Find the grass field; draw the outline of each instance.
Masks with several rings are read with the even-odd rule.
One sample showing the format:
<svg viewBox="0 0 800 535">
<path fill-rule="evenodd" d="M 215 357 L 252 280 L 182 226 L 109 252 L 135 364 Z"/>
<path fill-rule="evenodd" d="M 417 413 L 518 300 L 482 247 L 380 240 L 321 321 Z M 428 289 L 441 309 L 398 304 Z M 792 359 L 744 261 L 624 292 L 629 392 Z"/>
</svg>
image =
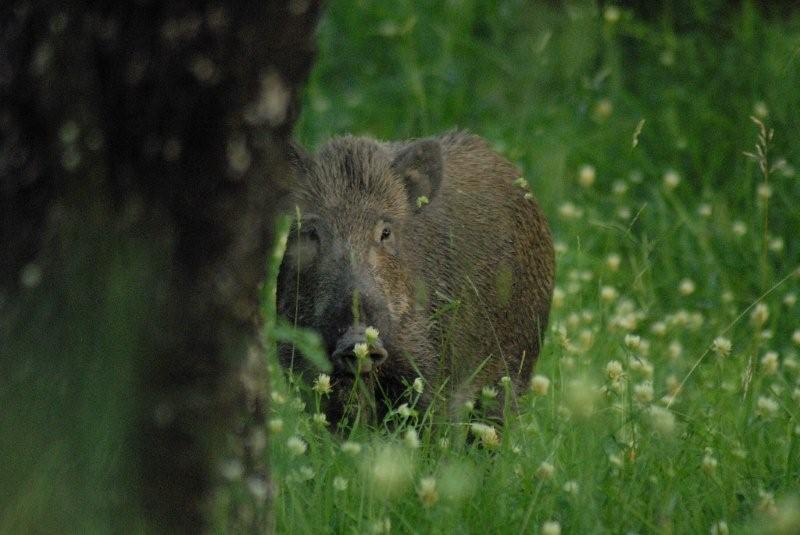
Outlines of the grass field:
<svg viewBox="0 0 800 535">
<path fill-rule="evenodd" d="M 437 426 L 413 410 L 414 390 L 387 430 L 358 429 L 345 440 L 315 422 L 313 401 L 302 407 L 275 369 L 269 452 L 276 487 L 275 518 L 278 533 L 800 533 L 800 110 L 800 17 L 767 17 L 748 2 L 666 2 L 664 10 L 645 20 L 624 9 L 580 4 L 558 9 L 520 0 L 486 2 L 475 0 L 381 2 L 332 0 L 320 28 L 320 56 L 307 91 L 298 137 L 311 147 L 333 135 L 349 132 L 390 139 L 424 136 L 460 126 L 488 138 L 498 150 L 519 165 L 550 220 L 557 248 L 557 281 L 551 323 L 532 389 L 520 402 L 524 409 L 496 429 L 479 425 L 481 414 L 471 413 L 461 422 Z M 485 392 L 485 403 L 502 403 L 504 386 Z"/>
</svg>

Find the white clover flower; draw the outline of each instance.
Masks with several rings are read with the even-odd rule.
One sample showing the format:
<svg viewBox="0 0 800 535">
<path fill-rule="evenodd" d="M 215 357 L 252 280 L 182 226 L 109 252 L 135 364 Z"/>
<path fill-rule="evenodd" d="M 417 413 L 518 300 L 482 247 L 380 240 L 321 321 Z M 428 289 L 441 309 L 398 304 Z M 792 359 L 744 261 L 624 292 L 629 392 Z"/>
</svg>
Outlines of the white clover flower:
<svg viewBox="0 0 800 535">
<path fill-rule="evenodd" d="M 792 340 L 796 345 L 800 346 L 800 329 L 798 329 L 793 332 L 792 336 Z"/>
<path fill-rule="evenodd" d="M 541 535 L 561 535 L 561 527 L 558 521 L 547 521 L 542 524 L 541 531 Z"/>
<path fill-rule="evenodd" d="M 606 258 L 606 265 L 610 270 L 615 272 L 619 269 L 621 262 L 621 258 L 619 254 L 613 253 Z"/>
<path fill-rule="evenodd" d="M 424 387 L 424 382 L 422 378 L 421 377 L 417 377 L 413 382 L 412 387 L 413 390 L 419 394 L 422 394 Z"/>
<path fill-rule="evenodd" d="M 333 480 L 333 486 L 334 490 L 341 492 L 347 490 L 349 483 L 347 479 L 341 476 L 336 476 Z"/>
<path fill-rule="evenodd" d="M 797 297 L 795 293 L 788 293 L 784 295 L 783 301 L 784 305 L 788 307 L 793 307 L 797 302 Z"/>
<path fill-rule="evenodd" d="M 622 376 L 623 370 L 621 361 L 615 360 L 610 360 L 606 366 L 606 373 L 609 379 L 613 381 L 618 381 Z"/>
<path fill-rule="evenodd" d="M 624 340 L 625 346 L 632 350 L 636 350 L 640 348 L 641 344 L 641 339 L 639 335 L 626 334 Z"/>
<path fill-rule="evenodd" d="M 407 418 L 411 416 L 412 412 L 412 411 L 409 406 L 408 403 L 402 403 L 396 410 L 399 415 L 404 418 Z"/>
<path fill-rule="evenodd" d="M 322 426 L 326 426 L 328 423 L 325 413 L 315 413 L 312 417 L 313 422 L 317 425 Z"/>
<path fill-rule="evenodd" d="M 549 389 L 550 381 L 546 376 L 537 374 L 532 377 L 530 385 L 532 392 L 537 396 L 543 396 L 547 395 Z"/>
<path fill-rule="evenodd" d="M 362 448 L 361 444 L 351 441 L 345 441 L 341 446 L 341 450 L 345 453 L 352 456 L 358 455 L 361 452 Z"/>
<path fill-rule="evenodd" d="M 322 395 L 330 394 L 331 390 L 331 379 L 329 375 L 322 373 L 317 376 L 314 382 L 312 389 L 316 392 Z"/>
<path fill-rule="evenodd" d="M 486 398 L 487 399 L 493 399 L 497 397 L 498 393 L 496 389 L 494 387 L 490 386 L 484 386 L 482 389 L 481 393 L 482 397 Z"/>
<path fill-rule="evenodd" d="M 628 184 L 621 180 L 615 180 L 612 185 L 612 191 L 615 195 L 620 196 L 624 195 L 628 190 Z"/>
<path fill-rule="evenodd" d="M 363 360 L 367 358 L 369 354 L 369 349 L 367 343 L 358 343 L 354 345 L 353 351 L 358 360 Z"/>
<path fill-rule="evenodd" d="M 419 437 L 415 429 L 409 428 L 404 435 L 404 442 L 408 448 L 413 449 L 418 449 L 420 446 L 420 442 Z"/>
<path fill-rule="evenodd" d="M 701 464 L 703 471 L 710 475 L 714 473 L 718 464 L 717 459 L 709 452 L 707 452 L 704 457 Z"/>
<path fill-rule="evenodd" d="M 712 525 L 710 529 L 710 535 L 729 535 L 729 529 L 727 524 L 724 520 L 720 520 L 720 521 Z"/>
<path fill-rule="evenodd" d="M 568 480 L 563 486 L 563 491 L 569 494 L 576 495 L 579 493 L 579 486 L 578 482 L 573 480 Z"/>
<path fill-rule="evenodd" d="M 316 474 L 313 468 L 307 465 L 305 466 L 301 466 L 298 470 L 296 475 L 298 481 L 308 481 L 314 478 Z"/>
<path fill-rule="evenodd" d="M 771 252 L 779 253 L 782 252 L 784 248 L 784 241 L 782 237 L 777 237 L 770 240 L 768 246 Z"/>
<path fill-rule="evenodd" d="M 757 510 L 768 514 L 773 515 L 777 513 L 777 508 L 773 494 L 769 492 L 763 490 L 759 490 L 759 503 L 757 506 Z"/>
<path fill-rule="evenodd" d="M 566 296 L 564 292 L 560 287 L 556 286 L 553 292 L 553 300 L 552 298 L 553 307 L 557 309 L 562 307 L 565 301 Z"/>
<path fill-rule="evenodd" d="M 617 6 L 611 5 L 607 5 L 603 13 L 604 18 L 608 23 L 613 24 L 619 21 L 621 17 L 621 10 Z"/>
<path fill-rule="evenodd" d="M 475 407 L 475 403 L 471 400 L 466 400 L 463 405 L 464 409 L 468 412 L 472 412 L 473 411 Z"/>
<path fill-rule="evenodd" d="M 747 226 L 743 221 L 737 220 L 732 223 L 732 231 L 735 236 L 740 237 L 744 236 L 747 232 Z"/>
<path fill-rule="evenodd" d="M 628 365 L 631 371 L 635 372 L 640 375 L 646 379 L 652 379 L 654 372 L 654 367 L 648 360 L 644 358 L 640 358 L 632 357 L 629 361 Z"/>
<path fill-rule="evenodd" d="M 307 445 L 300 437 L 296 436 L 292 436 L 287 440 L 286 444 L 287 448 L 292 455 L 297 456 L 301 455 L 305 453 L 307 449 Z"/>
<path fill-rule="evenodd" d="M 669 357 L 673 360 L 678 360 L 682 356 L 683 352 L 683 346 L 679 341 L 675 340 L 670 343 L 668 349 L 668 353 Z"/>
<path fill-rule="evenodd" d="M 489 449 L 496 449 L 500 444 L 500 440 L 496 430 L 493 426 L 476 422 L 470 424 L 470 429 L 472 433 L 480 439 L 483 445 Z"/>
<path fill-rule="evenodd" d="M 697 211 L 699 216 L 704 217 L 710 217 L 712 214 L 712 207 L 710 204 L 706 203 L 701 203 L 698 207 Z"/>
<path fill-rule="evenodd" d="M 672 435 L 676 426 L 675 418 L 672 412 L 665 408 L 655 405 L 651 405 L 648 410 L 649 421 L 653 429 L 660 434 L 666 436 Z"/>
<path fill-rule="evenodd" d="M 674 170 L 669 170 L 663 174 L 663 181 L 664 185 L 667 189 L 672 190 L 678 186 L 681 181 L 681 176 Z"/>
<path fill-rule="evenodd" d="M 769 110 L 767 104 L 763 101 L 759 100 L 759 101 L 754 102 L 752 111 L 754 116 L 760 119 L 766 119 L 769 114 Z"/>
<path fill-rule="evenodd" d="M 268 428 L 271 433 L 276 434 L 281 432 L 284 428 L 284 421 L 280 418 L 271 418 L 268 423 Z"/>
<path fill-rule="evenodd" d="M 544 461 L 538 467 L 535 474 L 537 478 L 544 480 L 548 480 L 552 479 L 555 473 L 555 468 L 550 462 Z"/>
<path fill-rule="evenodd" d="M 423 506 L 427 508 L 433 506 L 438 500 L 438 494 L 436 480 L 434 477 L 425 477 L 420 480 L 417 490 L 417 494 Z"/>
<path fill-rule="evenodd" d="M 510 387 L 512 383 L 511 379 L 508 375 L 501 377 L 499 381 L 499 384 L 505 388 Z"/>
<path fill-rule="evenodd" d="M 583 215 L 583 210 L 579 208 L 571 202 L 567 201 L 561 205 L 558 209 L 559 214 L 563 219 L 570 220 L 580 219 Z"/>
<path fill-rule="evenodd" d="M 766 375 L 773 375 L 778 372 L 779 364 L 779 357 L 777 352 L 773 351 L 767 351 L 761 359 L 760 363 L 763 371 Z"/>
<path fill-rule="evenodd" d="M 286 397 L 280 392 L 276 390 L 273 390 L 270 395 L 272 402 L 277 405 L 282 405 L 286 403 Z"/>
<path fill-rule="evenodd" d="M 411 481 L 411 477 L 413 473 L 413 462 L 408 450 L 392 445 L 385 445 L 376 451 L 374 455 L 365 461 L 363 466 L 375 490 L 386 496 L 396 495 L 403 491 Z"/>
<path fill-rule="evenodd" d="M 595 183 L 596 177 L 596 169 L 591 165 L 586 164 L 580 167 L 578 175 L 578 181 L 581 186 L 585 188 L 589 188 Z"/>
<path fill-rule="evenodd" d="M 610 286 L 604 286 L 601 288 L 600 295 L 601 299 L 606 303 L 610 303 L 616 300 L 618 296 L 618 291 L 614 287 Z"/>
<path fill-rule="evenodd" d="M 634 385 L 633 392 L 633 396 L 635 400 L 639 403 L 643 405 L 649 404 L 653 399 L 654 395 L 654 391 L 652 385 L 649 381 L 646 381 L 641 383 Z"/>
<path fill-rule="evenodd" d="M 772 187 L 766 182 L 761 182 L 757 187 L 757 194 L 760 200 L 765 201 L 771 197 L 773 193 Z"/>
<path fill-rule="evenodd" d="M 656 321 L 658 322 L 653 323 L 650 329 L 652 333 L 658 336 L 664 336 L 667 332 L 667 326 L 665 322 L 661 321 Z"/>
<path fill-rule="evenodd" d="M 757 414 L 768 418 L 773 416 L 777 413 L 779 409 L 779 405 L 773 398 L 764 396 L 759 396 L 757 403 L 756 410 Z"/>
<path fill-rule="evenodd" d="M 712 344 L 712 350 L 720 357 L 726 357 L 730 355 L 732 348 L 732 344 L 730 340 L 724 337 L 720 336 L 715 338 Z"/>
<path fill-rule="evenodd" d="M 374 327 L 370 326 L 365 329 L 365 334 L 366 342 L 369 346 L 373 346 L 377 342 L 379 335 L 379 330 Z"/>
<path fill-rule="evenodd" d="M 678 289 L 682 296 L 688 296 L 694 293 L 696 288 L 694 281 L 688 278 L 685 278 L 680 281 Z"/>
</svg>

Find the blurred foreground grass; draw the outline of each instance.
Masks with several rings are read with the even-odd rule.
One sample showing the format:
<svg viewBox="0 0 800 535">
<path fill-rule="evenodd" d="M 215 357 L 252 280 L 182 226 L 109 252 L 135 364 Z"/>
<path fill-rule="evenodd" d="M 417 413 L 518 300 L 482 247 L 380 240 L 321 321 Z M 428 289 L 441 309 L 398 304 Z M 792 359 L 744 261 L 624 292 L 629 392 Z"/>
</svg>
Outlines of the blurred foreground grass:
<svg viewBox="0 0 800 535">
<path fill-rule="evenodd" d="M 663 12 L 644 21 L 625 9 L 577 3 L 557 10 L 548 4 L 518 1 L 376 2 L 332 1 L 320 30 L 320 57 L 308 89 L 298 137 L 310 146 L 347 131 L 391 140 L 432 134 L 458 126 L 484 136 L 521 167 L 549 217 L 557 244 L 558 279 L 551 328 L 537 368 L 536 390 L 521 400 L 523 410 L 498 430 L 474 425 L 481 415 L 472 413 L 460 424 L 406 426 L 424 418 L 413 411 L 414 389 L 409 389 L 409 406 L 398 411 L 392 432 L 357 431 L 345 444 L 313 421 L 313 406 L 303 407 L 277 376 L 273 401 L 271 458 L 276 484 L 276 523 L 280 533 L 497 533 L 564 533 L 800 532 L 800 238 L 800 142 L 800 12 L 790 19 L 767 18 L 749 2 L 723 11 L 724 2 L 667 2 Z M 775 131 L 760 165 L 752 158 L 760 131 L 751 115 Z M 484 394 L 502 404 L 503 384 Z M 469 431 L 479 440 L 464 441 Z"/>
</svg>

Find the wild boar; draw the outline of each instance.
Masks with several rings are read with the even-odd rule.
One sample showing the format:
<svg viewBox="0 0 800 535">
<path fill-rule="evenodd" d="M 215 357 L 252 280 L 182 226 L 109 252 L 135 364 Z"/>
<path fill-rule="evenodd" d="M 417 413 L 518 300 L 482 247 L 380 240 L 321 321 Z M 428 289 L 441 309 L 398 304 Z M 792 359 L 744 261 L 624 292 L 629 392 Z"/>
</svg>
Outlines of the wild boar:
<svg viewBox="0 0 800 535">
<path fill-rule="evenodd" d="M 503 376 L 510 377 L 515 391 L 527 384 L 547 326 L 554 279 L 554 256 L 551 236 L 545 217 L 530 193 L 513 183 L 521 173 L 477 136 L 457 131 L 436 137 L 400 142 L 380 142 L 369 138 L 348 136 L 332 139 L 311 156 L 296 146 L 291 157 L 296 182 L 286 207 L 300 216 L 290 236 L 278 281 L 278 311 L 292 323 L 318 331 L 332 359 L 334 394 L 326 411 L 330 422 L 339 421 L 346 395 L 357 375 L 384 400 L 395 401 L 419 375 L 426 385 L 419 403 L 425 407 L 438 396 L 453 405 L 474 396 L 484 386 L 494 384 Z M 281 348 L 281 364 L 302 371 L 303 364 L 291 348 Z"/>
</svg>

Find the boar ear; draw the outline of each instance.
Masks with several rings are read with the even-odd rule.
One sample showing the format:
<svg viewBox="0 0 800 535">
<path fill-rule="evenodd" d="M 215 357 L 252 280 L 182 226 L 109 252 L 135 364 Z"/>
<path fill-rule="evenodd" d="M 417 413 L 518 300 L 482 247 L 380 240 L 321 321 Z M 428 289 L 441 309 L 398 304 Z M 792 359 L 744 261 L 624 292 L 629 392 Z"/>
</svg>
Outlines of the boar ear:
<svg viewBox="0 0 800 535">
<path fill-rule="evenodd" d="M 424 197 L 429 201 L 433 198 L 439 188 L 443 172 L 443 162 L 441 146 L 439 142 L 432 139 L 425 139 L 416 141 L 402 149 L 395 157 L 392 163 L 392 168 L 404 181 L 410 202 L 415 211 L 420 211 L 424 205 L 425 201 L 419 198 Z"/>
</svg>

